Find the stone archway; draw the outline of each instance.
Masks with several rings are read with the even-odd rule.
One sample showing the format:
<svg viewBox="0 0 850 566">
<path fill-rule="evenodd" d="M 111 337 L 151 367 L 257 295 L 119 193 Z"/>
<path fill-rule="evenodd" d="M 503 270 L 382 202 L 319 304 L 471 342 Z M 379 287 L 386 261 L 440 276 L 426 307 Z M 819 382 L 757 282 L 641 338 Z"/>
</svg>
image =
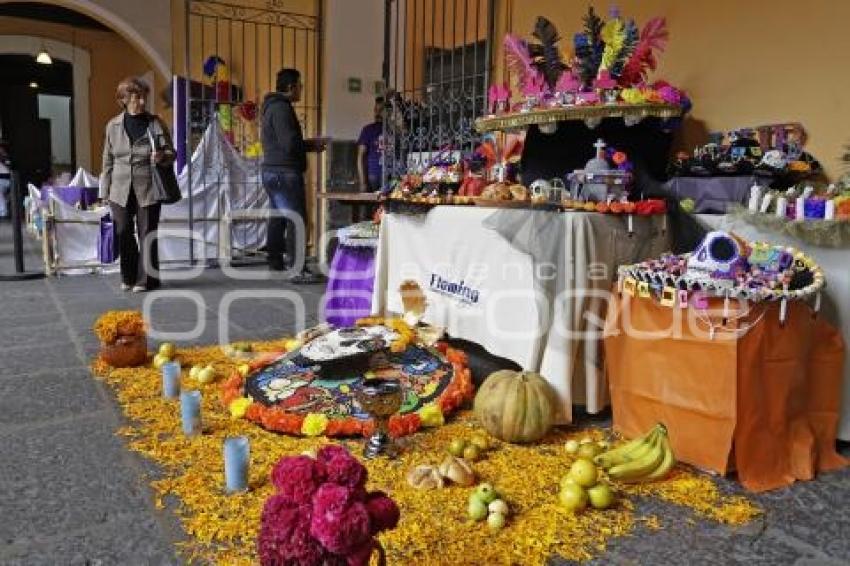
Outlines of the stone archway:
<svg viewBox="0 0 850 566">
<path fill-rule="evenodd" d="M 84 167 L 88 170 L 92 171 L 91 138 L 89 99 L 89 83 L 91 68 L 89 52 L 76 46 L 57 40 L 31 36 L 19 35 L 0 35 L 0 54 L 28 54 L 34 57 L 44 47 L 56 58 L 72 63 L 73 67 L 74 139 L 76 151 L 76 162 L 78 167 Z"/>
<path fill-rule="evenodd" d="M 171 0 L 146 0 L 142 3 L 135 0 L 40 0 L 40 3 L 54 5 L 80 12 L 102 23 L 117 33 L 131 45 L 153 66 L 166 82 L 171 78 Z M 1 4 L 12 0 L 0 0 Z"/>
</svg>

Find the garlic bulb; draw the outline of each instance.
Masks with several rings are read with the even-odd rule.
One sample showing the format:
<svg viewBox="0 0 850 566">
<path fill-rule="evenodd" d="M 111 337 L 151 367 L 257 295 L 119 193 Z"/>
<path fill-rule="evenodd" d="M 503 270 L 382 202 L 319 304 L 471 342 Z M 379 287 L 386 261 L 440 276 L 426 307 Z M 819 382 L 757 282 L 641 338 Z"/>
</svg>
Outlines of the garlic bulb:
<svg viewBox="0 0 850 566">
<path fill-rule="evenodd" d="M 451 456 L 448 456 L 439 467 L 439 473 L 444 477 L 450 480 L 454 483 L 463 486 L 472 486 L 475 482 L 475 474 L 470 464 L 464 459 Z"/>
<path fill-rule="evenodd" d="M 428 465 L 419 465 L 410 470 L 407 475 L 407 482 L 413 487 L 419 489 L 436 489 L 441 488 L 445 485 L 443 479 L 436 467 Z"/>
</svg>

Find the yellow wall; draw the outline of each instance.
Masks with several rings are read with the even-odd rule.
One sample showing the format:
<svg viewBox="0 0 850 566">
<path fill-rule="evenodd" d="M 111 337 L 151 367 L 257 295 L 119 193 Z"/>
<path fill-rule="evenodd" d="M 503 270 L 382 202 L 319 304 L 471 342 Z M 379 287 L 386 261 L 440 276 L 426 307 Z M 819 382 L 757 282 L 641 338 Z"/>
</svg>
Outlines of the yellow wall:
<svg viewBox="0 0 850 566">
<path fill-rule="evenodd" d="M 687 91 L 694 104 L 691 114 L 693 121 L 683 132 L 682 145 L 688 148 L 705 141 L 704 132 L 779 122 L 801 122 L 809 134 L 806 149 L 822 162 L 830 178 L 838 177 L 843 169 L 840 159 L 843 146 L 850 141 L 850 74 L 847 63 L 850 58 L 850 36 L 847 31 L 850 14 L 850 2 L 842 0 L 773 0 L 769 1 L 711 0 L 617 0 L 622 16 L 635 18 L 639 26 L 655 15 L 666 17 L 671 36 L 667 49 L 660 57 L 660 66 L 654 77 L 663 78 Z M 537 15 L 544 15 L 555 23 L 564 38 L 562 50 L 569 46 L 573 33 L 580 30 L 582 16 L 590 4 L 603 16 L 611 3 L 598 1 L 566 2 L 562 0 L 501 0 L 507 3 L 513 31 L 529 36 Z"/>
<path fill-rule="evenodd" d="M 66 25 L 0 16 L 0 35 L 27 35 L 58 40 L 74 45 L 89 52 L 91 60 L 89 97 L 90 111 L 92 165 L 95 172 L 99 172 L 105 126 L 107 121 L 120 110 L 115 101 L 115 90 L 119 81 L 129 75 L 141 75 L 151 70 L 151 66 L 129 43 L 113 32 L 70 27 Z M 158 98 L 158 90 L 164 86 L 164 77 L 155 75 L 154 93 Z"/>
<path fill-rule="evenodd" d="M 399 62 L 398 71 L 397 90 L 403 91 L 417 88 L 423 80 L 425 53 L 428 47 L 453 48 L 472 43 L 477 39 L 485 39 L 487 34 L 488 14 L 486 0 L 455 0 L 453 15 L 449 4 L 443 0 L 397 0 L 400 7 L 399 18 L 406 21 L 403 44 L 398 46 L 398 53 L 404 53 L 404 63 Z M 413 98 L 418 98 L 420 92 L 413 92 Z"/>
</svg>

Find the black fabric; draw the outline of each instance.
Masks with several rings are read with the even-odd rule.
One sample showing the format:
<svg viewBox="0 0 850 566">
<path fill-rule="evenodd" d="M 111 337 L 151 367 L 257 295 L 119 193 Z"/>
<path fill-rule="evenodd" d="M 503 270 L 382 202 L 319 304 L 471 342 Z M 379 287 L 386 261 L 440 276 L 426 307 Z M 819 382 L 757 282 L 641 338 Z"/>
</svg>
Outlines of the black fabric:
<svg viewBox="0 0 850 566">
<path fill-rule="evenodd" d="M 526 186 L 538 179 L 564 178 L 575 170 L 583 168 L 589 159 L 595 156 L 594 142 L 601 138 L 607 145 L 626 152 L 635 167 L 635 174 L 645 174 L 657 180 L 665 180 L 667 163 L 672 141 L 672 133 L 664 130 L 659 119 L 648 118 L 633 126 L 626 126 L 621 118 L 603 120 L 595 129 L 588 128 L 583 121 L 567 121 L 559 122 L 556 130 L 552 135 L 542 134 L 537 126 L 529 126 L 521 160 L 522 181 Z"/>
<path fill-rule="evenodd" d="M 170 161 L 166 164 L 155 163 L 152 168 L 152 187 L 157 195 L 157 200 L 163 204 L 173 204 L 181 200 L 182 196 L 178 181 L 172 164 Z M 157 152 L 162 149 L 160 143 L 149 128 L 147 132 L 151 139 L 152 151 Z"/>
<path fill-rule="evenodd" d="M 293 170 L 300 173 L 306 171 L 307 164 L 306 155 L 306 145 L 304 141 L 301 127 L 291 103 L 282 93 L 271 93 L 265 97 L 261 112 L 261 140 L 263 149 L 262 168 L 268 171 Z"/>
<path fill-rule="evenodd" d="M 131 189 L 126 208 L 110 201 L 111 214 L 114 224 L 115 245 L 120 257 L 120 270 L 123 283 L 130 286 L 141 285 L 149 289 L 153 289 L 159 286 L 158 278 L 148 275 L 145 269 L 145 252 L 147 247 L 144 243 L 149 234 L 155 234 L 158 227 L 161 207 L 159 203 L 149 206 L 139 207 L 135 194 Z M 148 262 L 155 272 L 159 271 L 158 250 L 158 244 L 155 238 L 149 245 L 150 255 Z M 139 242 L 143 244 L 141 251 L 135 237 L 137 226 Z"/>
<path fill-rule="evenodd" d="M 147 131 L 152 117 L 149 113 L 145 112 L 134 115 L 124 112 L 124 128 L 131 142 L 134 143 L 141 138 L 147 135 Z"/>
</svg>

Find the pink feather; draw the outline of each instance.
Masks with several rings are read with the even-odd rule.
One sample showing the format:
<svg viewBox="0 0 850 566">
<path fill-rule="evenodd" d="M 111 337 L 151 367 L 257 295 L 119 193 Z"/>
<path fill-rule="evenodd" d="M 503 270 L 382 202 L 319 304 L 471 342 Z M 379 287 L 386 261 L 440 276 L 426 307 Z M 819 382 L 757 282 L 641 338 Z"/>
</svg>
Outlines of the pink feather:
<svg viewBox="0 0 850 566">
<path fill-rule="evenodd" d="M 573 75 L 571 71 L 568 70 L 563 72 L 556 83 L 555 90 L 561 92 L 576 92 L 581 85 L 577 78 Z"/>
<path fill-rule="evenodd" d="M 506 34 L 503 44 L 505 51 L 505 56 L 510 72 L 516 75 L 518 81 L 521 86 L 525 85 L 540 73 L 534 65 L 528 49 L 527 43 L 519 37 L 513 34 Z"/>
<path fill-rule="evenodd" d="M 546 89 L 547 85 L 544 76 L 539 72 L 524 83 L 522 90 L 523 94 L 527 97 L 542 97 Z"/>
<path fill-rule="evenodd" d="M 630 86 L 645 80 L 648 70 L 656 70 L 657 64 L 654 51 L 660 52 L 665 49 L 669 35 L 664 18 L 653 18 L 647 22 L 641 32 L 640 39 L 632 55 L 624 67 L 619 81 L 622 86 Z"/>
</svg>

